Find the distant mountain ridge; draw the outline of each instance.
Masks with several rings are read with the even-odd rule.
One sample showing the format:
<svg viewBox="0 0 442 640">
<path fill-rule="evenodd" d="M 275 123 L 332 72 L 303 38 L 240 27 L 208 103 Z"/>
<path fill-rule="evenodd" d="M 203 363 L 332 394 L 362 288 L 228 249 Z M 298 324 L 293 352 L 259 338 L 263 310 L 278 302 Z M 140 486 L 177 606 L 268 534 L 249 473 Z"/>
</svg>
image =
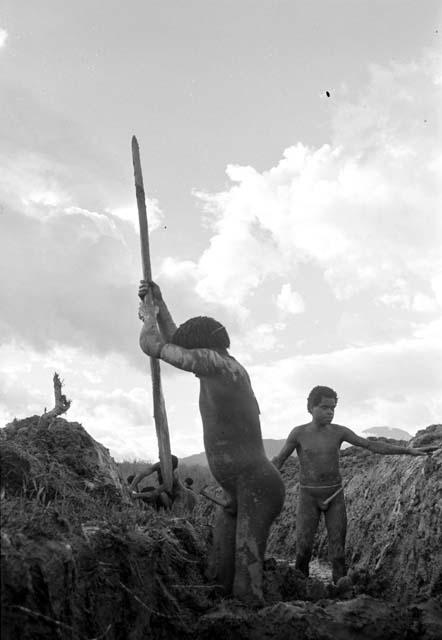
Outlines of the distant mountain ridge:
<svg viewBox="0 0 442 640">
<path fill-rule="evenodd" d="M 263 439 L 264 448 L 266 452 L 267 457 L 271 459 L 278 454 L 285 442 L 285 439 Z M 205 452 L 201 452 L 180 459 L 180 463 L 190 466 L 195 465 L 208 466 L 207 462 L 207 458 Z"/>
<path fill-rule="evenodd" d="M 366 429 L 362 432 L 365 438 L 370 436 L 391 438 L 399 440 L 409 440 L 412 436 L 406 431 L 402 429 L 384 426 L 379 426 Z M 267 456 L 270 459 L 277 455 L 283 446 L 286 440 L 284 439 L 263 439 L 264 448 Z M 207 458 L 205 452 L 201 452 L 180 459 L 180 463 L 190 466 L 197 465 L 208 467 Z"/>
<path fill-rule="evenodd" d="M 363 431 L 364 437 L 370 436 L 391 438 L 399 440 L 410 440 L 412 437 L 412 435 L 403 429 L 385 426 L 380 426 L 376 427 L 371 427 Z"/>
</svg>

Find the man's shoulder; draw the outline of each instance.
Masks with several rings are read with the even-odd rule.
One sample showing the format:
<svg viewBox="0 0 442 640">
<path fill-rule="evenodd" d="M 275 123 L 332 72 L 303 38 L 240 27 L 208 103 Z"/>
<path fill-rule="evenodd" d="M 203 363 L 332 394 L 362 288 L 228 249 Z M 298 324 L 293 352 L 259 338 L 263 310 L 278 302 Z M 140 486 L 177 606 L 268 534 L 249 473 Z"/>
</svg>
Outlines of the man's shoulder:
<svg viewBox="0 0 442 640">
<path fill-rule="evenodd" d="M 247 371 L 243 365 L 227 352 L 212 351 L 216 354 L 217 362 L 218 365 L 216 373 L 227 379 L 231 379 L 235 382 L 242 380 L 250 384 L 250 379 Z"/>
</svg>

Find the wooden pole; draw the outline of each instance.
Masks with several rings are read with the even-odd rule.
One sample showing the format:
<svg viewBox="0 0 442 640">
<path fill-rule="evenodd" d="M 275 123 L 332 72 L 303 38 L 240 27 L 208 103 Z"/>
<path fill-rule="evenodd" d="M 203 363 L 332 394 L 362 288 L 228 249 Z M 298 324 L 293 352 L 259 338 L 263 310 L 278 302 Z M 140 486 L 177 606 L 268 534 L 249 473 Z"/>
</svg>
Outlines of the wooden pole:
<svg viewBox="0 0 442 640">
<path fill-rule="evenodd" d="M 152 383 L 154 418 L 158 442 L 160 466 L 164 485 L 168 491 L 172 491 L 173 474 L 168 423 L 161 382 L 160 364 L 157 358 L 150 357 L 150 363 Z M 145 194 L 141 165 L 139 147 L 136 137 L 132 137 L 132 153 L 137 204 L 139 220 L 143 277 L 147 281 L 152 280 L 149 244 L 148 222 L 147 218 Z M 147 303 L 153 312 L 153 301 L 150 294 L 147 297 Z"/>
</svg>

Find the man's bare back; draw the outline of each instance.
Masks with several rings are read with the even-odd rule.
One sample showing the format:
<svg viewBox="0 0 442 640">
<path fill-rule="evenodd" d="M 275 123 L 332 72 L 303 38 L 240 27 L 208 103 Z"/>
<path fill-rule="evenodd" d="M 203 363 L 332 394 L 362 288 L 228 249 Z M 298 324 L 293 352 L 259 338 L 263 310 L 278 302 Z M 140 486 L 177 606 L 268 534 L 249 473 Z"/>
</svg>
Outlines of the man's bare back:
<svg viewBox="0 0 442 640">
<path fill-rule="evenodd" d="M 236 359 L 229 354 L 209 349 L 194 349 L 188 350 L 172 344 L 166 344 L 161 353 L 161 359 L 176 367 L 193 373 L 200 381 L 200 391 L 199 404 L 203 425 L 205 449 L 211 471 L 215 478 L 222 484 L 229 485 L 239 473 L 257 465 L 265 464 L 267 460 L 262 440 L 258 403 L 254 394 L 247 371 Z"/>
</svg>

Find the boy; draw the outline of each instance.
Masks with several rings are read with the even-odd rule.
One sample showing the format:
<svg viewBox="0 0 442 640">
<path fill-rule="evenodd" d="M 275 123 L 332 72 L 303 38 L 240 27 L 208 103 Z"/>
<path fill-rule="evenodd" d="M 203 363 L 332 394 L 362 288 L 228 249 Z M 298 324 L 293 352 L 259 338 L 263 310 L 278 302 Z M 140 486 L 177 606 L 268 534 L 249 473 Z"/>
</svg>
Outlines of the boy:
<svg viewBox="0 0 442 640">
<path fill-rule="evenodd" d="M 203 426 L 205 450 L 211 472 L 226 494 L 226 505 L 219 513 L 215 524 L 213 568 L 214 577 L 223 590 L 250 604 L 262 604 L 263 563 L 266 544 L 271 524 L 280 512 L 284 501 L 285 490 L 280 474 L 267 458 L 263 446 L 259 416 L 259 408 L 246 371 L 228 352 L 230 341 L 226 329 L 214 319 L 205 317 L 191 318 L 177 329 L 157 285 L 143 281 L 138 292 L 141 299 L 140 316 L 143 321 L 139 345 L 147 355 L 160 359 L 180 369 L 194 373 L 200 379 L 200 395 L 199 404 Z M 150 303 L 148 292 L 152 295 L 154 309 Z"/>
<path fill-rule="evenodd" d="M 360 437 L 348 428 L 332 423 L 338 395 L 332 388 L 317 385 L 310 393 L 307 402 L 307 408 L 312 417 L 311 423 L 298 426 L 293 429 L 280 453 L 272 461 L 279 470 L 296 448 L 300 466 L 300 480 L 296 522 L 296 559 L 295 566 L 307 577 L 309 573 L 309 562 L 311 557 L 313 542 L 321 513 L 324 512 L 327 531 L 334 583 L 342 579 L 339 586 L 344 586 L 346 571 L 345 561 L 346 513 L 342 484 L 339 468 L 339 450 L 344 441 L 379 454 L 405 454 L 415 456 L 428 455 L 425 450 L 395 445 L 380 441 L 373 441 Z"/>
</svg>

